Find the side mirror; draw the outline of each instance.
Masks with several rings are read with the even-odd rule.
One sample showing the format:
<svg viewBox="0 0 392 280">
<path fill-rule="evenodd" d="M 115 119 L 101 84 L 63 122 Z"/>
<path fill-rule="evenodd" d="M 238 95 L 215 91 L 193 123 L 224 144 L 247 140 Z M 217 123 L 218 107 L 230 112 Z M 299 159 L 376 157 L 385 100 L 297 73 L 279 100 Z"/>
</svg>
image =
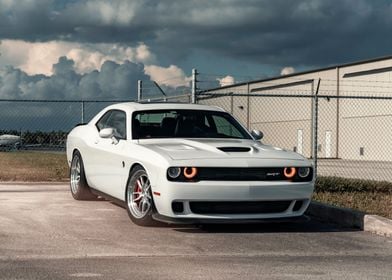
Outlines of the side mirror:
<svg viewBox="0 0 392 280">
<path fill-rule="evenodd" d="M 263 133 L 259 130 L 254 129 L 254 130 L 251 131 L 251 133 L 252 137 L 256 140 L 261 140 L 263 137 L 264 136 Z"/>
<path fill-rule="evenodd" d="M 103 130 L 102 128 L 99 132 L 99 136 L 102 138 L 111 138 L 114 134 L 114 129 L 112 128 L 104 128 Z"/>
</svg>

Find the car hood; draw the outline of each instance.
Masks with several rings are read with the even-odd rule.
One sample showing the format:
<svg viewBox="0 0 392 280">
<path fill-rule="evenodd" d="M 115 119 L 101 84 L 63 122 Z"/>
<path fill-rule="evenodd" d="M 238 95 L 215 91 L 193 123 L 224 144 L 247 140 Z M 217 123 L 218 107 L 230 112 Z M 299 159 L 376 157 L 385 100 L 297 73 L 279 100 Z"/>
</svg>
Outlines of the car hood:
<svg viewBox="0 0 392 280">
<path fill-rule="evenodd" d="M 236 158 L 274 159 L 304 160 L 304 157 L 296 153 L 271 146 L 263 144 L 257 141 L 244 139 L 176 139 L 170 138 L 172 139 L 147 139 L 139 140 L 139 144 L 145 147 L 155 151 L 161 154 L 165 154 L 174 160 L 201 159 L 213 159 Z"/>
</svg>

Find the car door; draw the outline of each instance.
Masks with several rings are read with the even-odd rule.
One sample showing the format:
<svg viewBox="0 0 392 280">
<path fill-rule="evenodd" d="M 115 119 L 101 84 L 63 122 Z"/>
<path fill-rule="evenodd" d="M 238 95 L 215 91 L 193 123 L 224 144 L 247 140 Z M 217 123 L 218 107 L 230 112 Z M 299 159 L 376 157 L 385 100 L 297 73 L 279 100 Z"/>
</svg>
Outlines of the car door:
<svg viewBox="0 0 392 280">
<path fill-rule="evenodd" d="M 92 147 L 89 177 L 91 185 L 96 189 L 119 199 L 124 199 L 124 195 L 122 192 L 124 182 L 127 175 L 124 165 L 125 160 L 124 153 L 127 137 L 127 123 L 126 112 L 119 110 L 110 110 L 104 114 L 96 124 L 97 133 Z M 105 138 L 100 137 L 99 132 L 105 128 L 113 128 L 114 132 L 113 137 Z"/>
</svg>

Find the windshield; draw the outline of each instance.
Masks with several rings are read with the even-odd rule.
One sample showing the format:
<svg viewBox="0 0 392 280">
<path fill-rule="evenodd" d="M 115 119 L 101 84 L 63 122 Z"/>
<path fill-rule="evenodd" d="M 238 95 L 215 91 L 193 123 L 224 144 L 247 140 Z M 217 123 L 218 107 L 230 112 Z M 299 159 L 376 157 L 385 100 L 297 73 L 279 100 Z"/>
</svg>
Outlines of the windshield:
<svg viewBox="0 0 392 280">
<path fill-rule="evenodd" d="M 132 139 L 163 138 L 225 138 L 252 139 L 248 132 L 228 113 L 216 111 L 198 110 L 151 110 L 147 111 L 139 111 L 133 113 L 132 122 Z"/>
</svg>

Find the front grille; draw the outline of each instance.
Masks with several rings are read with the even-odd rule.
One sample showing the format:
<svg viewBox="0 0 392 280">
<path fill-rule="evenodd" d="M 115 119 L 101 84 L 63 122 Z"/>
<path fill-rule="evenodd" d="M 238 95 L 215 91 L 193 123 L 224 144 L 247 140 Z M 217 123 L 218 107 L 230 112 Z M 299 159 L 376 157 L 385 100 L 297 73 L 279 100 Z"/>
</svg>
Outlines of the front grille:
<svg viewBox="0 0 392 280">
<path fill-rule="evenodd" d="M 309 175 L 305 178 L 300 178 L 297 171 L 296 175 L 293 178 L 289 179 L 284 176 L 284 167 L 197 167 L 197 172 L 196 176 L 191 179 L 186 179 L 182 172 L 178 178 L 172 178 L 167 175 L 167 179 L 170 181 L 191 182 L 206 181 L 281 181 L 304 182 L 308 182 L 312 180 L 313 176 L 313 170 L 311 167 Z"/>
<path fill-rule="evenodd" d="M 290 205 L 291 201 L 248 201 L 244 202 L 232 201 L 226 201 L 224 202 L 190 202 L 190 208 L 193 213 L 198 214 L 261 214 L 280 213 L 286 211 Z"/>
<path fill-rule="evenodd" d="M 198 180 L 203 180 L 226 181 L 266 181 L 281 180 L 285 180 L 283 173 L 283 168 L 199 168 Z"/>
</svg>

